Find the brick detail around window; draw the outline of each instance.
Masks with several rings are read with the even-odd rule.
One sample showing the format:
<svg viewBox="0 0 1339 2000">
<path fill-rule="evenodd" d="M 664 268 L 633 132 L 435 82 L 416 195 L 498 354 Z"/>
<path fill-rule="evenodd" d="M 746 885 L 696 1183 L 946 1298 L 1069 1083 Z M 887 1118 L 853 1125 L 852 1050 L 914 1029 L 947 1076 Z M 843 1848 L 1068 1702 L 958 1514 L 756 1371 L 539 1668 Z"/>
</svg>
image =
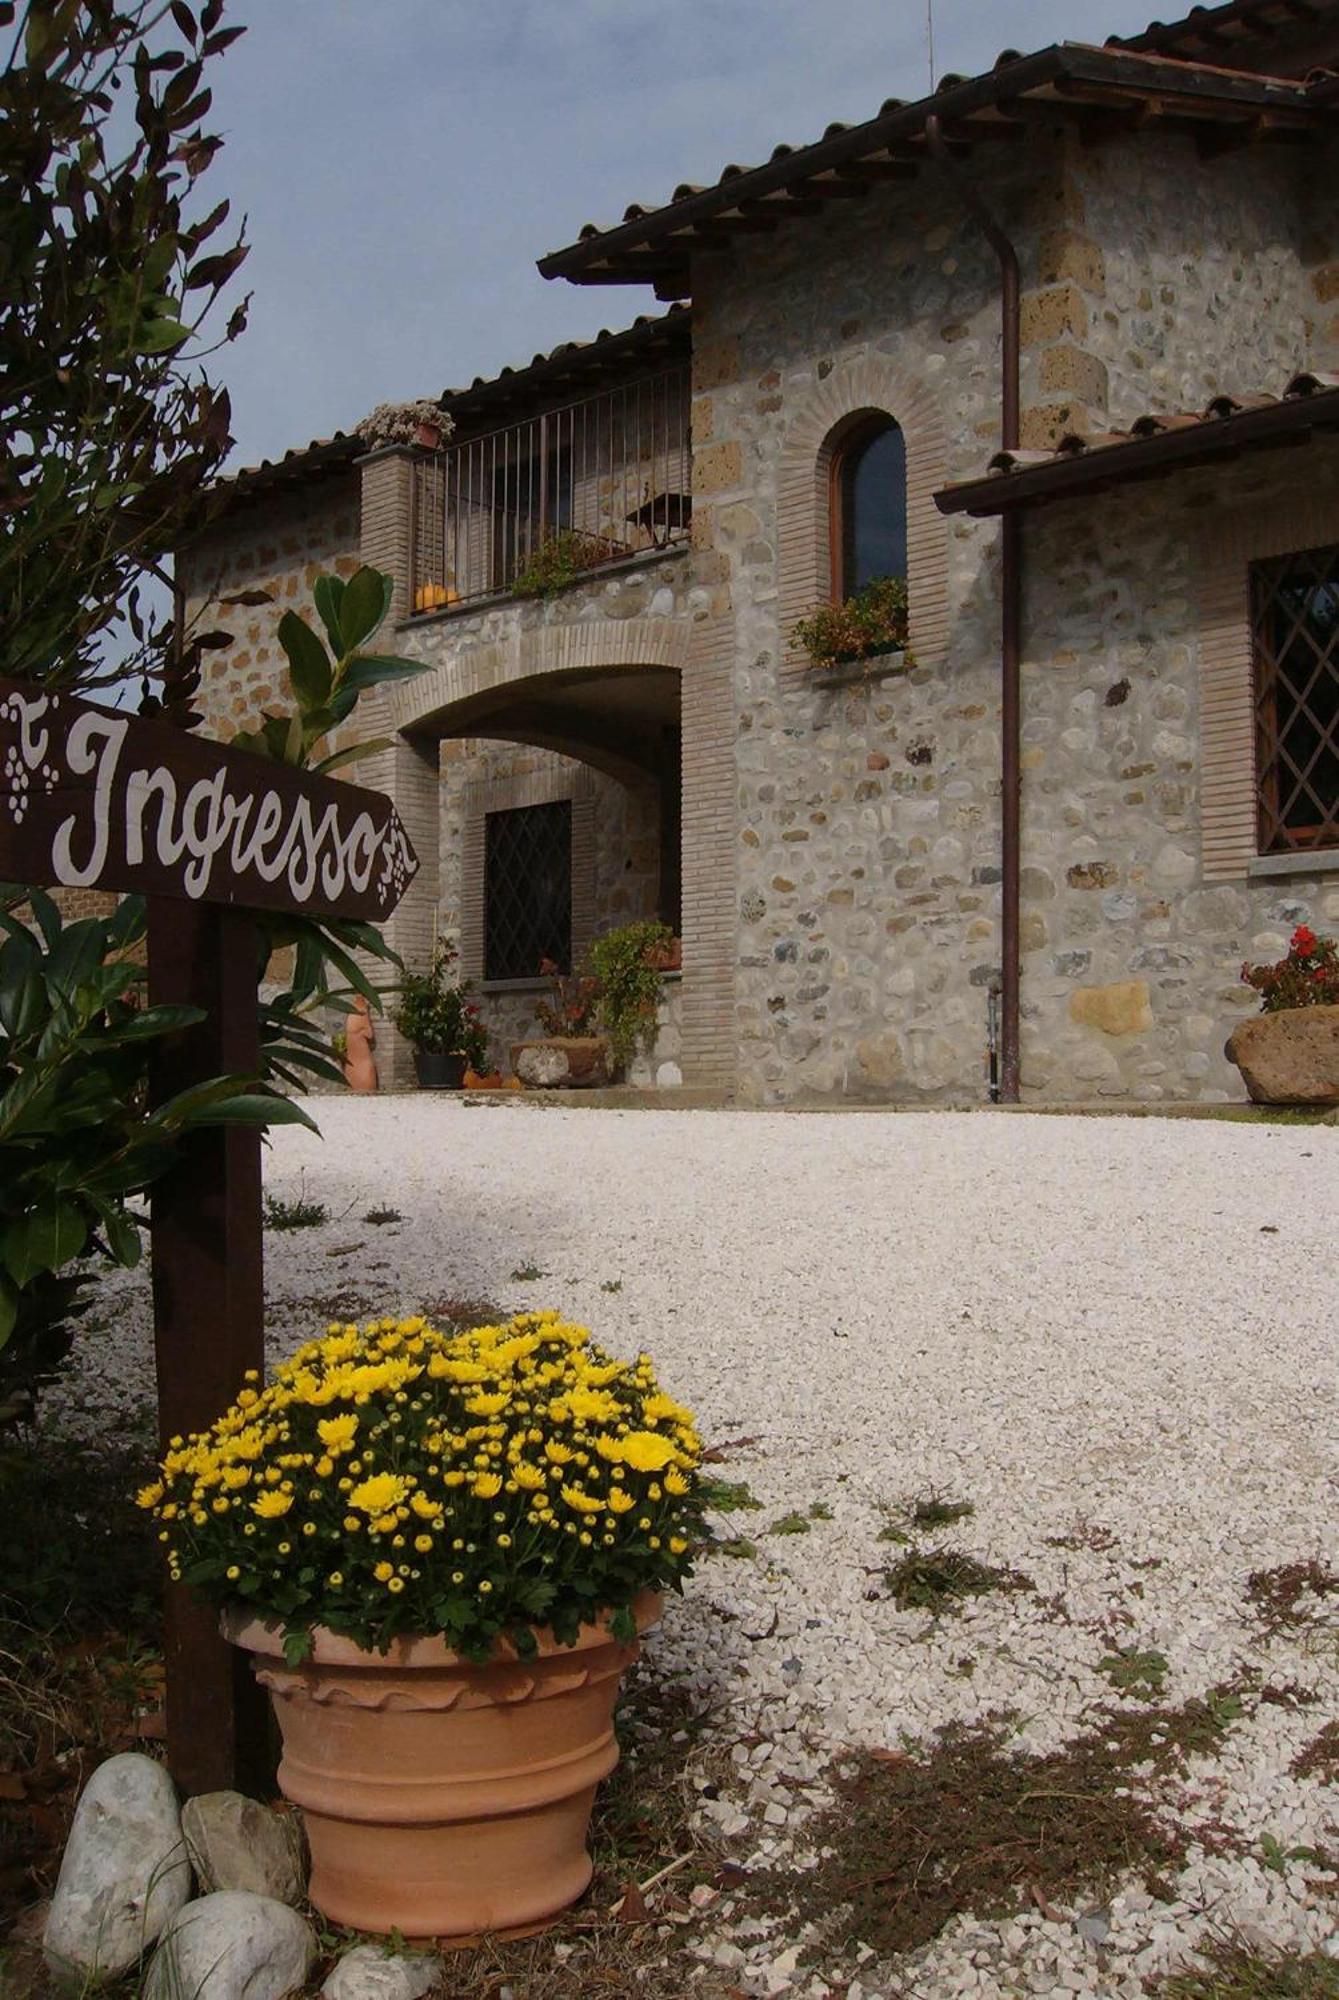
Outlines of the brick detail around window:
<svg viewBox="0 0 1339 2000">
<path fill-rule="evenodd" d="M 580 964 L 594 937 L 596 900 L 595 805 L 596 776 L 588 767 L 576 766 L 569 769 L 547 769 L 512 777 L 487 779 L 471 784 L 464 790 L 460 922 L 460 968 L 462 976 L 477 982 L 484 977 L 486 861 L 486 817 L 491 813 L 570 800 L 572 808 L 572 964 Z"/>
<path fill-rule="evenodd" d="M 1202 760 L 1201 777 L 1201 841 L 1203 878 L 1207 882 L 1242 879 L 1258 853 L 1255 765 L 1254 682 L 1251 630 L 1250 565 L 1254 562 L 1339 541 L 1339 487 L 1327 485 L 1274 509 L 1246 508 L 1207 521 L 1199 546 L 1196 567 L 1198 609 Z"/>
<path fill-rule="evenodd" d="M 895 419 L 905 434 L 907 451 L 908 557 L 911 643 L 921 665 L 935 666 L 946 656 L 949 620 L 949 543 L 947 522 L 934 505 L 933 494 L 947 479 L 947 450 L 942 416 L 927 386 L 878 355 L 837 365 L 798 411 L 789 428 L 780 459 L 778 493 L 779 614 L 783 647 L 788 649 L 791 629 L 830 596 L 830 471 L 834 442 L 847 421 L 865 412 L 883 412 Z M 782 669 L 802 676 L 808 669 L 802 655 L 786 650 Z"/>
<path fill-rule="evenodd" d="M 691 659 L 682 684 L 682 922 L 684 958 L 682 993 L 683 1066 L 685 1082 L 697 1088 L 731 1090 L 735 1080 L 736 1024 L 735 1020 L 737 776 L 735 761 L 736 724 L 732 673 L 735 637 L 733 617 L 728 607 L 700 618 L 693 626 Z"/>
</svg>

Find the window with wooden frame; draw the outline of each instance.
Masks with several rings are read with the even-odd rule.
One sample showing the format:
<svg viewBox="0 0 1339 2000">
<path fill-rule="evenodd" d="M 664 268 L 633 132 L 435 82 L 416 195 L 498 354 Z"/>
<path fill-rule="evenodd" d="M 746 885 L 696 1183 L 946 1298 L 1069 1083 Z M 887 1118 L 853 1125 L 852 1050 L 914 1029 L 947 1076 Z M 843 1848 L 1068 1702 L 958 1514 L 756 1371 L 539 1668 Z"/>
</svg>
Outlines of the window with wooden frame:
<svg viewBox="0 0 1339 2000">
<path fill-rule="evenodd" d="M 572 803 L 565 800 L 487 813 L 485 820 L 484 930 L 483 976 L 487 980 L 534 979 L 540 975 L 542 961 L 549 961 L 565 974 L 572 969 Z"/>
<path fill-rule="evenodd" d="M 907 447 L 901 426 L 886 413 L 868 413 L 854 423 L 833 451 L 830 467 L 830 562 L 832 599 L 838 603 L 855 596 L 869 584 L 884 577 L 906 578 L 908 565 Z"/>
<path fill-rule="evenodd" d="M 1255 563 L 1251 569 L 1252 644 L 1254 663 L 1256 774 L 1259 849 L 1262 854 L 1339 848 L 1339 546 L 1328 546 Z"/>
</svg>

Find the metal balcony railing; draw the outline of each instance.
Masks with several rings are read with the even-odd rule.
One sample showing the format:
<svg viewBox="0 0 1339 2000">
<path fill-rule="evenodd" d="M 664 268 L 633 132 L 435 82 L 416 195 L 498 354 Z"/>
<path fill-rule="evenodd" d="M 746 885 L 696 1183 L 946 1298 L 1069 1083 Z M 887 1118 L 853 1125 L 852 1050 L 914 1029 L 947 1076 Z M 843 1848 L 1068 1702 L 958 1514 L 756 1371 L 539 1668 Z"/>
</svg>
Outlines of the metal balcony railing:
<svg viewBox="0 0 1339 2000">
<path fill-rule="evenodd" d="M 644 377 L 505 428 L 453 445 L 414 464 L 411 605 L 418 614 L 504 595 L 545 595 L 611 563 L 686 540 L 691 526 L 689 372 L 685 365 Z"/>
</svg>

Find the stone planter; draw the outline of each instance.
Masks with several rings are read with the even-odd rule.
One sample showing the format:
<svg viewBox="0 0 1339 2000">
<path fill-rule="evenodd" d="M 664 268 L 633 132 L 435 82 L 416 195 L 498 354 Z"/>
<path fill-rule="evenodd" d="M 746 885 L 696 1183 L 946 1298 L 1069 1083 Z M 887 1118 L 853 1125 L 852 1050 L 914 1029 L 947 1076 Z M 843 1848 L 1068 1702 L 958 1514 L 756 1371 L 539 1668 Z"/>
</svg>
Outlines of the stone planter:
<svg viewBox="0 0 1339 2000">
<path fill-rule="evenodd" d="M 295 1668 L 284 1663 L 281 1630 L 237 1613 L 224 1618 L 225 1637 L 252 1654 L 257 1679 L 270 1693 L 284 1744 L 278 1776 L 284 1795 L 302 1808 L 311 1852 L 310 1900 L 330 1921 L 367 1932 L 453 1939 L 529 1926 L 550 1917 L 583 1894 L 593 1871 L 585 1843 L 596 1786 L 619 1759 L 612 1718 L 621 1673 L 637 1658 L 640 1643 L 615 1641 L 604 1623 L 583 1626 L 574 1647 L 563 1647 L 541 1629 L 536 1657 L 523 1661 L 505 1645 L 484 1666 L 470 1664 L 437 1637 L 398 1639 L 385 1654 L 364 1652 L 351 1641 L 318 1629 L 311 1658 Z M 639 1636 L 659 1620 L 661 1599 L 648 1591 L 633 1606 Z"/>
<path fill-rule="evenodd" d="M 460 1089 L 463 1084 L 467 1063 L 464 1054 L 434 1052 L 415 1050 L 414 1055 L 417 1078 L 420 1087 L 426 1089 Z"/>
<path fill-rule="evenodd" d="M 905 650 L 895 649 L 883 653 L 838 661 L 826 666 L 813 668 L 809 677 L 815 686 L 825 689 L 837 689 L 865 682 L 874 682 L 886 677 L 904 674 L 909 669 Z"/>
<path fill-rule="evenodd" d="M 1258 1103 L 1309 1105 L 1339 1105 L 1339 1005 L 1284 1009 L 1250 1018 L 1236 1028 L 1225 1046 L 1226 1057 L 1240 1069 L 1251 1100 Z"/>
<path fill-rule="evenodd" d="M 550 1037 L 513 1044 L 511 1053 L 514 1073 L 528 1087 L 557 1089 L 594 1087 L 607 1084 L 611 1077 L 609 1045 L 603 1037 Z"/>
</svg>

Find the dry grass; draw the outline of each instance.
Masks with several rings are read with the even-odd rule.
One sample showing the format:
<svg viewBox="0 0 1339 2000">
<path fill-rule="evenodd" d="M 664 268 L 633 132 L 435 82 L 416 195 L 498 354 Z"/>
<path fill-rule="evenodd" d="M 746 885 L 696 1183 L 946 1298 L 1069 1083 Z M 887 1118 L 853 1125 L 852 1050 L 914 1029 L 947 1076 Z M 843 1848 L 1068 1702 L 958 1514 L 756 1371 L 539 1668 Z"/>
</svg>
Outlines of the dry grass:
<svg viewBox="0 0 1339 2000">
<path fill-rule="evenodd" d="M 981 1726 L 949 1725 L 921 1755 L 879 1752 L 844 1761 L 833 1774 L 834 1803 L 810 1828 L 819 1863 L 810 1871 L 771 1876 L 767 1893 L 774 1912 L 799 1901 L 806 1918 L 835 1939 L 866 1942 L 881 1959 L 925 1946 L 957 1915 L 1004 1916 L 1029 1898 L 1044 1904 L 1102 1892 L 1128 1873 L 1142 1877 L 1154 1894 L 1166 1894 L 1166 1880 L 1182 1863 L 1194 1836 L 1157 1813 L 1155 1793 L 1195 1755 L 1215 1753 L 1241 1704 L 1225 1693 L 1170 1709 L 1107 1710 L 1094 1731 L 1045 1756 L 1009 1748 L 1004 1721 Z"/>
<path fill-rule="evenodd" d="M 1159 1983 L 1153 1990 L 1160 2000 L 1339 2000 L 1339 1962 L 1320 1953 L 1303 1954 L 1261 1953 L 1238 1943 L 1226 1942 L 1212 1946 L 1203 1954 L 1204 1964 L 1195 1970 L 1183 1972 Z"/>
<path fill-rule="evenodd" d="M 1246 1595 L 1256 1615 L 1262 1634 L 1266 1638 L 1313 1629 L 1323 1614 L 1324 1601 L 1339 1595 L 1339 1575 L 1326 1564 L 1314 1559 L 1255 1571 L 1247 1578 Z"/>
</svg>

